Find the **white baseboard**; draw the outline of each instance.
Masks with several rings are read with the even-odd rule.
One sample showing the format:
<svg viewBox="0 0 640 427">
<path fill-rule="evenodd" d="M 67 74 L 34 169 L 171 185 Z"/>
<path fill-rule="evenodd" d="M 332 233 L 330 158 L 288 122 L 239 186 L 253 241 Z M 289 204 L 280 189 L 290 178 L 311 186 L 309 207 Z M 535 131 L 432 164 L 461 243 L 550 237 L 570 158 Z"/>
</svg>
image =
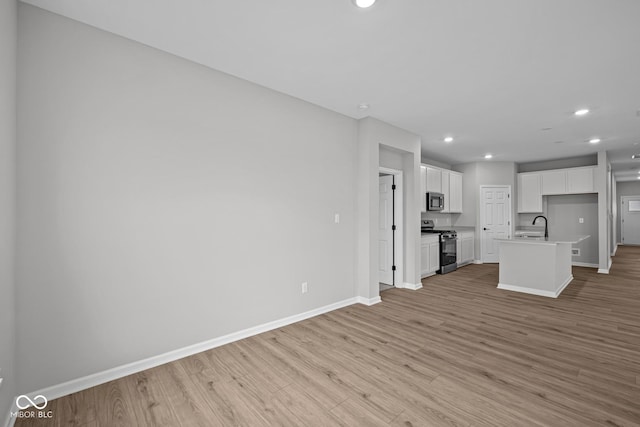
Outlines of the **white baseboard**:
<svg viewBox="0 0 640 427">
<path fill-rule="evenodd" d="M 379 303 L 382 301 L 380 296 L 379 296 L 372 298 L 356 297 L 356 302 L 362 304 L 369 306 Z"/>
<path fill-rule="evenodd" d="M 482 264 L 484 263 L 480 260 L 475 260 L 474 259 L 473 264 Z"/>
<path fill-rule="evenodd" d="M 608 260 L 608 268 L 605 269 L 599 268 L 597 272 L 601 274 L 609 274 L 610 269 L 612 265 L 612 260 L 610 257 Z"/>
<path fill-rule="evenodd" d="M 405 282 L 404 282 L 403 286 L 405 289 L 416 290 L 420 289 L 423 287 L 421 282 L 416 284 Z"/>
<path fill-rule="evenodd" d="M 593 268 L 597 268 L 599 267 L 598 264 L 591 263 L 577 262 L 572 262 L 572 266 L 584 267 Z"/>
<path fill-rule="evenodd" d="M 518 292 L 541 296 L 555 298 L 557 298 L 560 294 L 573 279 L 572 274 L 561 286 L 556 292 L 524 287 L 507 284 L 499 283 L 497 287 L 500 289 Z"/>
<path fill-rule="evenodd" d="M 48 401 L 67 395 L 139 372 L 233 342 L 294 323 L 357 303 L 372 305 L 381 301 L 380 296 L 369 299 L 361 297 L 354 297 L 298 314 L 273 321 L 189 346 L 145 359 L 58 384 L 25 394 L 32 399 L 38 395 L 43 395 Z M 7 427 L 12 427 L 16 418 L 8 414 Z M 10 411 L 17 412 L 14 398 L 14 408 Z"/>
<path fill-rule="evenodd" d="M 611 256 L 615 256 L 617 252 L 618 246 L 620 244 L 616 243 L 612 252 Z"/>
</svg>

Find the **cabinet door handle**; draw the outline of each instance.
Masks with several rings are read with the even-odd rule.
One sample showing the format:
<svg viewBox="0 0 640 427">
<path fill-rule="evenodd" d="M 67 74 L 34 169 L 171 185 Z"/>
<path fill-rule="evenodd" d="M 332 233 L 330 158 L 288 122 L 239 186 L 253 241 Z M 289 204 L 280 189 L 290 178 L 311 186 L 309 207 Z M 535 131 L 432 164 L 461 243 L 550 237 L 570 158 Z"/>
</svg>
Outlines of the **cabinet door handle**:
<svg viewBox="0 0 640 427">
<path fill-rule="evenodd" d="M 485 227 L 484 226 L 483 230 L 486 231 L 489 229 Z"/>
</svg>

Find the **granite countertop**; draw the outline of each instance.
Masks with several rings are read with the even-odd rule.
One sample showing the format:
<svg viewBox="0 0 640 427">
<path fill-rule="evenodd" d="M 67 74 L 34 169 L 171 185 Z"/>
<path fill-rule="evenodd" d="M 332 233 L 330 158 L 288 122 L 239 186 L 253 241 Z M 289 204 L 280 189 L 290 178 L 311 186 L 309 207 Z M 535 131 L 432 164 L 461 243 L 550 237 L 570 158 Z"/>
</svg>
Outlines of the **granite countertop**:
<svg viewBox="0 0 640 427">
<path fill-rule="evenodd" d="M 551 235 L 547 238 L 541 237 L 522 237 L 500 238 L 494 240 L 502 241 L 522 243 L 541 244 L 551 244 L 566 243 L 575 244 L 580 242 L 590 237 L 590 235 L 579 235 L 567 236 L 555 235 Z"/>
</svg>

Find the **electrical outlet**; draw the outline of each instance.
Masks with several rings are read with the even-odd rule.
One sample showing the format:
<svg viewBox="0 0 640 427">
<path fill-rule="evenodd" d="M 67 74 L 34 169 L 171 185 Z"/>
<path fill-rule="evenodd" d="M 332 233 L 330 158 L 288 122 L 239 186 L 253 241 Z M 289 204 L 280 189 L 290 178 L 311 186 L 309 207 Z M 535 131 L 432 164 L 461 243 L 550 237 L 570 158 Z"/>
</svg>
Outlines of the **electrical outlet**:
<svg viewBox="0 0 640 427">
<path fill-rule="evenodd" d="M 337 225 L 340 221 L 340 215 L 339 213 L 335 213 L 334 216 L 334 221 Z"/>
<path fill-rule="evenodd" d="M 579 223 L 582 223 L 580 224 L 584 223 L 584 218 L 579 218 Z"/>
<path fill-rule="evenodd" d="M 303 282 L 301 285 L 301 290 L 303 294 L 308 292 L 308 282 Z"/>
</svg>

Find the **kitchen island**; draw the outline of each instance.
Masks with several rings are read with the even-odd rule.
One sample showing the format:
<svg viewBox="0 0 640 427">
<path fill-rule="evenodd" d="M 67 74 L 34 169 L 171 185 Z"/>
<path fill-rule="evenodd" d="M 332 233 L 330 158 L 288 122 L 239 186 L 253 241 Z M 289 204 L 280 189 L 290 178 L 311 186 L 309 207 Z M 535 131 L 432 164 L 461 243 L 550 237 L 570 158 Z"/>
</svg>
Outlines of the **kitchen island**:
<svg viewBox="0 0 640 427">
<path fill-rule="evenodd" d="M 504 239 L 497 239 L 499 243 L 499 279 L 498 288 L 548 297 L 557 298 L 567 285 L 573 280 L 572 269 L 572 245 L 586 239 L 591 236 L 573 236 L 558 238 L 551 236 L 551 238 L 523 238 L 519 237 Z"/>
</svg>

